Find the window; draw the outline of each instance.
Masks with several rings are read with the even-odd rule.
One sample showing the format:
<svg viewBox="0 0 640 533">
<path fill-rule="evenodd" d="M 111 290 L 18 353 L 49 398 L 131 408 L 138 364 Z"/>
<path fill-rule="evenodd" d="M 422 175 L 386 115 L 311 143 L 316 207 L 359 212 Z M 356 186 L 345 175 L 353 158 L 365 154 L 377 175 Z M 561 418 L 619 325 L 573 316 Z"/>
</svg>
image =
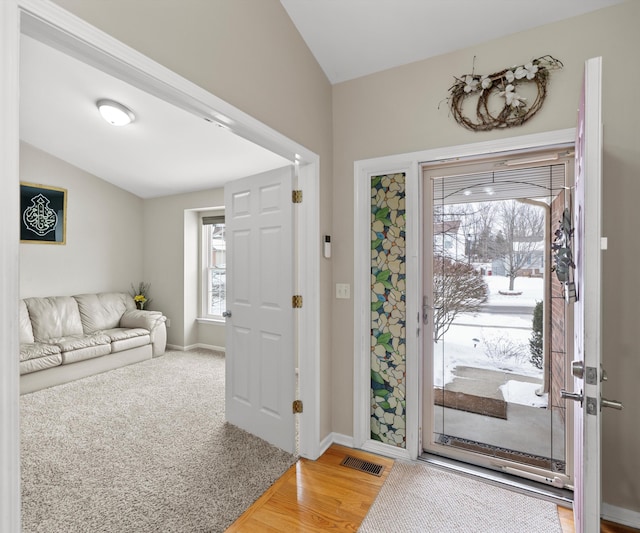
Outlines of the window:
<svg viewBox="0 0 640 533">
<path fill-rule="evenodd" d="M 202 218 L 203 226 L 203 275 L 202 282 L 203 292 L 202 296 L 203 306 L 203 314 L 205 318 L 221 319 L 226 308 L 226 248 L 224 215 L 206 216 Z"/>
</svg>

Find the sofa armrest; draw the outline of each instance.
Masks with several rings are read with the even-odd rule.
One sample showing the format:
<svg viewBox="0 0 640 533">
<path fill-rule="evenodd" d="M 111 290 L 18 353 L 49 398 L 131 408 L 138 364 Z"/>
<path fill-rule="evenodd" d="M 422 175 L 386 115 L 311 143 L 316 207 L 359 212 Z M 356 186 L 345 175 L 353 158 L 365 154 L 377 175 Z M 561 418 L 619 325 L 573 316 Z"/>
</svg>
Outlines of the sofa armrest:
<svg viewBox="0 0 640 533">
<path fill-rule="evenodd" d="M 157 311 L 133 310 L 128 310 L 122 316 L 120 322 L 120 327 L 127 328 L 143 328 L 150 331 L 150 336 L 153 347 L 153 357 L 161 355 L 165 352 L 167 335 L 165 326 L 166 318 L 161 312 Z"/>
<path fill-rule="evenodd" d="M 133 310 L 127 310 L 122 316 L 120 320 L 120 327 L 127 328 L 143 328 L 151 331 L 166 321 L 166 317 L 159 311 Z"/>
</svg>

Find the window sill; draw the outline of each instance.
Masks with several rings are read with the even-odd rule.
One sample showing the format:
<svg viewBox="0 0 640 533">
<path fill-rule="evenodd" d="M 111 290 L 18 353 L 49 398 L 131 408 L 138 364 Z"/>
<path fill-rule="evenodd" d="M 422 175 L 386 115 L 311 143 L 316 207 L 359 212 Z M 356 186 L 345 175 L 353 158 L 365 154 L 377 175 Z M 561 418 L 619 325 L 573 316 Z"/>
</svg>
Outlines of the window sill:
<svg viewBox="0 0 640 533">
<path fill-rule="evenodd" d="M 196 319 L 196 323 L 202 324 L 221 325 L 225 325 L 227 321 L 223 318 L 202 318 L 200 317 Z"/>
</svg>

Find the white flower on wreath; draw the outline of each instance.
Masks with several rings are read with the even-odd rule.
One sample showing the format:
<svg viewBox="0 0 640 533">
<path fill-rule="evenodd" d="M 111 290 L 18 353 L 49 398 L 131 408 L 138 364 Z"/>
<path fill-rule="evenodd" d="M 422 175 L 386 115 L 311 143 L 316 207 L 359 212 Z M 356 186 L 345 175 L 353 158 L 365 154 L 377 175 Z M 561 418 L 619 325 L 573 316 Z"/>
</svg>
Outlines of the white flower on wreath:
<svg viewBox="0 0 640 533">
<path fill-rule="evenodd" d="M 525 98 L 515 92 L 515 87 L 511 84 L 506 86 L 505 90 L 500 92 L 499 95 L 505 97 L 507 105 L 511 107 L 516 108 L 524 105 Z"/>
<path fill-rule="evenodd" d="M 538 66 L 533 64 L 534 63 L 530 62 L 525 65 L 517 68 L 515 74 L 515 79 L 521 79 L 525 77 L 529 80 L 533 79 L 538 71 Z"/>
<path fill-rule="evenodd" d="M 479 80 L 475 79 L 473 76 L 469 75 L 468 74 L 465 78 L 465 84 L 464 91 L 465 93 L 469 93 L 476 90 L 479 83 Z"/>
<path fill-rule="evenodd" d="M 514 81 L 515 80 L 515 76 L 512 70 L 508 70 L 504 75 L 505 78 L 508 83 L 510 83 Z"/>
<path fill-rule="evenodd" d="M 480 80 L 480 84 L 483 90 L 489 89 L 492 85 L 492 81 L 489 77 L 489 75 L 483 75 Z"/>
</svg>

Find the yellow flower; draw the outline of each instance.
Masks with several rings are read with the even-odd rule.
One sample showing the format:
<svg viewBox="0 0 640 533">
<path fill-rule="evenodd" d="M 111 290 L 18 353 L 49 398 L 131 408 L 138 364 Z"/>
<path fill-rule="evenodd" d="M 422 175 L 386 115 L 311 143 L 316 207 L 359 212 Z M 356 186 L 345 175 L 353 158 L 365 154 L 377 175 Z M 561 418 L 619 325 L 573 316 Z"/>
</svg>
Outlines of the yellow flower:
<svg viewBox="0 0 640 533">
<path fill-rule="evenodd" d="M 134 300 L 137 302 L 139 302 L 143 303 L 147 301 L 147 299 L 144 295 L 140 294 L 138 294 L 134 296 Z"/>
</svg>

